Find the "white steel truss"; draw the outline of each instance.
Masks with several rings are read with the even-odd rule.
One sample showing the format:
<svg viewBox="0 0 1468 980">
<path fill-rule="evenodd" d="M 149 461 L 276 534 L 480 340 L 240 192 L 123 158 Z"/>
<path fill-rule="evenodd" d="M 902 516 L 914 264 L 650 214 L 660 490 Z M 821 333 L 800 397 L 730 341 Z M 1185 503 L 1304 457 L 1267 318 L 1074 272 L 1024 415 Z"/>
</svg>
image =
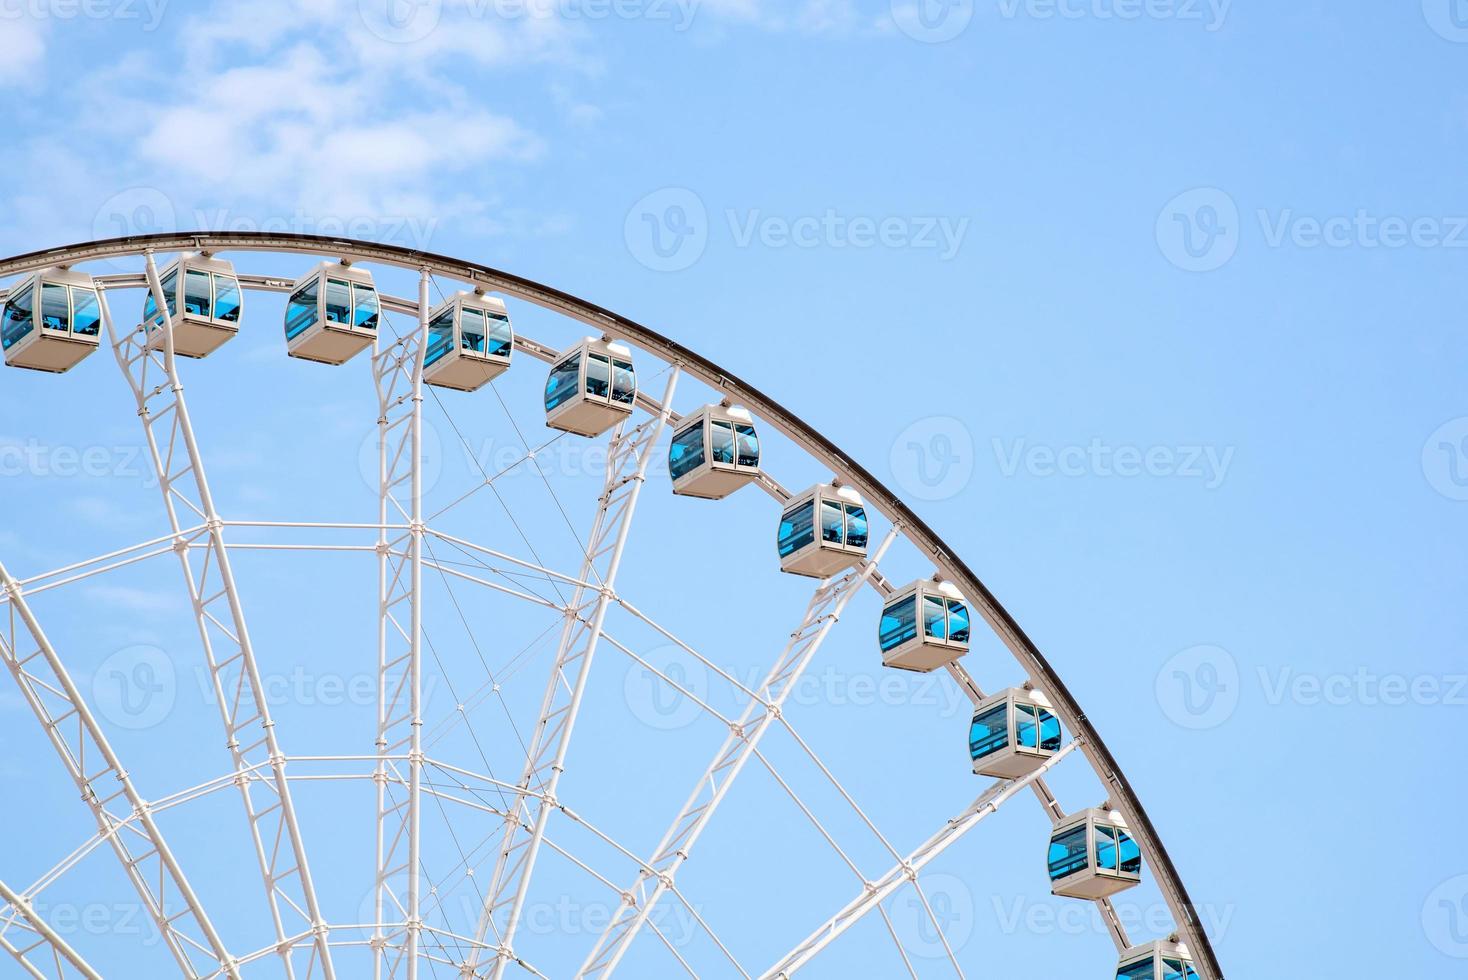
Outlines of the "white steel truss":
<svg viewBox="0 0 1468 980">
<path fill-rule="evenodd" d="M 306 949 L 303 978 L 335 979 L 327 937 L 285 772 L 285 758 L 280 749 L 223 534 L 224 524 L 216 511 L 184 395 L 164 292 L 152 250 L 146 253 L 146 278 L 157 309 L 164 312 L 161 345 L 150 349 L 150 332 L 144 325 L 120 335 L 114 325 L 104 292 L 100 312 L 117 361 L 133 392 L 151 460 L 174 535 L 181 537 L 187 524 L 202 522 L 208 531 L 197 546 L 176 546 L 231 753 L 286 977 L 297 978 L 297 950 Z M 298 941 L 303 932 L 314 939 L 305 945 Z"/>
<path fill-rule="evenodd" d="M 0 654 L 94 816 L 101 836 L 108 841 L 179 967 L 189 977 L 221 971 L 236 977 L 234 963 L 158 828 L 148 803 L 142 799 L 34 614 L 19 585 L 0 564 L 0 587 L 8 595 L 7 626 L 0 634 Z M 27 908 L 6 895 L 6 899 L 24 915 Z M 120 814 L 111 808 L 123 805 L 128 811 Z"/>
<path fill-rule="evenodd" d="M 899 532 L 892 530 L 867 562 L 819 585 L 810 600 L 804 618 L 737 722 L 730 726 L 730 732 L 633 887 L 626 890 L 621 903 L 576 976 L 603 978 L 611 975 L 688 858 L 696 842 L 773 722 L 780 718 L 784 704 L 851 599 L 872 576 Z"/>
<path fill-rule="evenodd" d="M 762 975 L 762 980 L 790 977 L 818 953 L 910 881 L 916 885 L 920 871 L 946 849 L 964 836 L 1015 794 L 1031 784 L 1069 755 L 1081 743 L 1077 739 L 1070 742 L 1035 771 L 1019 779 L 995 782 L 966 809 L 880 878 L 866 884 L 861 894 L 822 925 L 803 942 Z"/>
<path fill-rule="evenodd" d="M 424 528 L 422 518 L 422 410 L 430 279 L 426 270 L 421 274 L 416 329 L 389 346 L 380 335 L 371 363 L 378 398 L 379 498 L 378 720 L 376 746 L 379 759 L 376 772 L 377 822 L 375 895 L 374 978 L 403 976 L 416 980 L 422 929 L 420 860 L 422 773 L 422 581 Z M 406 783 L 406 792 L 400 800 L 391 790 L 394 783 Z M 407 756 L 405 780 L 393 757 Z M 390 531 L 390 520 L 407 529 Z"/>
<path fill-rule="evenodd" d="M 680 371 L 676 365 L 671 370 L 659 413 L 627 431 L 627 423 L 619 424 L 609 446 L 604 487 L 578 579 L 586 583 L 601 583 L 590 601 L 587 588 L 578 585 L 569 606 L 561 638 L 518 787 L 507 818 L 504 836 L 476 930 L 475 943 L 462 969 L 463 976 L 477 976 L 480 954 L 492 932 L 497 952 L 491 976 L 499 980 L 514 957 L 513 942 L 547 824 L 556 807 L 555 795 L 608 608 L 614 599 L 615 580 L 652 454 L 667 422 Z"/>
<path fill-rule="evenodd" d="M 101 976 L 43 919 L 39 916 L 27 901 L 0 880 L 0 900 L 10 904 L 15 910 L 16 918 L 4 926 L 0 926 L 0 947 L 10 954 L 27 973 L 38 980 L 66 980 L 74 973 L 90 980 L 101 980 Z M 26 934 L 23 940 L 26 944 L 21 946 L 5 935 L 9 927 Z M 32 962 L 33 954 L 44 957 L 47 969 L 43 969 Z"/>
</svg>

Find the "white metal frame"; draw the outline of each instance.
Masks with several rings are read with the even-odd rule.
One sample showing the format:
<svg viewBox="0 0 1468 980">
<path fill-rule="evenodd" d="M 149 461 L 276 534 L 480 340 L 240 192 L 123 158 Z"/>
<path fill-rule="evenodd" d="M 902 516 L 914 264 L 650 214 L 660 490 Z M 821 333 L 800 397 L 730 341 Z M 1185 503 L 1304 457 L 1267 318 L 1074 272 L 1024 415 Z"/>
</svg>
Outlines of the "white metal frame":
<svg viewBox="0 0 1468 980">
<path fill-rule="evenodd" d="M 379 973 L 384 961 L 396 962 L 412 977 L 418 960 L 477 970 L 471 964 L 493 955 L 493 976 L 501 977 L 512 961 L 536 976 L 539 971 L 513 955 L 512 942 L 538 849 L 557 846 L 543 832 L 552 810 L 570 811 L 554 794 L 581 691 L 572 683 L 567 713 L 558 716 L 551 696 L 567 667 L 582 680 L 598 638 L 636 656 L 604 634 L 602 619 L 611 603 L 638 615 L 637 610 L 615 593 L 607 577 L 584 573 L 577 578 L 580 597 L 564 610 L 566 633 L 583 632 L 591 637 L 588 645 L 561 643 L 539 730 L 551 727 L 555 735 L 528 758 L 522 780 L 513 787 L 514 805 L 505 812 L 504 838 L 495 875 L 498 893 L 509 902 L 486 901 L 480 934 L 471 939 L 424 923 L 417 848 L 421 795 L 442 796 L 443 788 L 423 785 L 428 761 L 422 753 L 418 636 L 423 622 L 418 595 L 425 564 L 467 581 L 535 598 L 491 581 L 502 569 L 479 576 L 440 562 L 424 561 L 423 539 L 431 533 L 422 518 L 418 473 L 422 383 L 421 354 L 408 403 L 393 402 L 394 410 L 411 403 L 407 476 L 414 485 L 413 499 L 401 520 L 389 525 L 386 501 L 391 486 L 384 438 L 383 509 L 374 545 L 226 544 L 221 531 L 229 525 L 215 515 L 177 375 L 171 341 L 152 356 L 138 349 L 138 337 L 117 338 L 103 296 L 104 321 L 119 360 L 133 388 L 174 531 L 167 538 L 32 579 L 35 590 L 55 588 L 94 574 L 101 574 L 175 550 L 189 575 L 190 591 L 217 692 L 232 682 L 247 704 L 252 692 L 261 713 L 227 710 L 230 698 L 218 698 L 234 751 L 235 772 L 210 787 L 176 794 L 174 806 L 233 784 L 242 788 L 277 928 L 277 943 L 238 959 L 240 964 L 279 954 L 291 976 L 295 950 L 310 949 L 309 977 L 318 966 L 324 975 L 331 976 L 330 947 L 356 945 L 378 949 Z M 231 548 L 335 548 L 375 550 L 384 568 L 380 621 L 392 625 L 403 603 L 409 607 L 407 634 L 383 643 L 380 670 L 383 691 L 406 691 L 408 711 L 391 711 L 392 699 L 385 694 L 373 777 L 381 794 L 408 792 L 410 803 L 399 809 L 379 805 L 379 820 L 387 824 L 401 816 L 410 853 L 406 860 L 388 859 L 392 849 L 379 849 L 379 894 L 405 894 L 401 921 L 360 926 L 327 926 L 316 907 L 284 771 L 287 757 L 280 753 L 258 692 L 258 680 L 228 560 Z M 1038 685 L 1054 695 L 1056 714 L 1075 737 L 1061 755 L 1079 747 L 1127 820 L 1149 866 L 1156 873 L 1183 937 L 1199 952 L 1197 966 L 1202 980 L 1223 980 L 1212 951 L 1185 890 L 1134 793 L 1085 716 L 1037 650 L 987 590 L 920 520 L 868 474 L 798 419 L 750 387 L 695 354 L 637 324 L 553 290 L 468 263 L 381 246 L 291 236 L 203 233 L 101 243 L 0 262 L 0 277 L 96 258 L 146 254 L 147 274 L 98 277 L 101 289 L 146 285 L 158 296 L 159 282 L 151 251 L 250 250 L 339 255 L 349 251 L 352 262 L 380 262 L 422 273 L 418 303 L 380 296 L 384 318 L 387 310 L 418 313 L 420 335 L 425 322 L 428 275 L 442 275 L 475 288 L 491 289 L 567 315 L 604 335 L 615 336 L 710 385 L 729 400 L 749 407 L 757 419 L 789 438 L 863 497 L 869 510 L 885 516 L 965 596 L 970 609 L 986 621 Z M 639 861 L 638 898 L 627 902 L 613 927 L 627 929 L 625 944 L 613 935 L 605 948 L 616 963 L 664 891 L 678 892 L 673 877 L 658 868 L 671 853 L 661 848 L 653 861 Z M 1006 786 L 1003 800 L 1028 784 L 1053 820 L 1065 815 L 1040 776 L 1060 760 L 1058 755 L 1037 773 Z M 279 839 L 289 843 L 269 862 L 262 848 L 258 822 L 269 813 L 279 813 Z M 648 426 L 676 419 L 667 397 L 660 406 L 639 391 L 636 405 L 655 414 Z M 291 281 L 240 274 L 241 288 L 289 292 Z M 557 351 L 517 335 L 514 346 L 540 360 L 555 361 Z M 260 719 L 266 738 L 240 749 L 233 734 Z M 282 804 L 257 814 L 251 798 L 251 789 L 268 788 Z M 958 664 L 949 664 L 948 671 L 976 702 L 983 694 Z M 409 593 L 390 591 L 391 568 L 406 566 Z M 752 756 L 769 768 L 753 739 L 739 743 L 739 767 Z M 285 931 L 280 912 L 293 909 L 305 919 L 305 931 Z M 1099 904 L 1120 947 L 1126 949 L 1125 935 L 1106 901 Z M 116 827 L 128 830 L 141 825 L 139 813 L 118 817 Z M 772 704 L 770 697 L 749 691 L 751 712 Z M 789 498 L 771 479 L 761 479 L 761 485 L 781 502 Z M 874 573 L 863 581 L 890 596 L 890 586 Z M 448 955 L 446 944 L 470 949 L 468 960 Z M 723 793 L 733 777 L 700 782 Z M 215 647 L 238 646 L 239 656 L 215 656 Z M 14 616 L 20 592 L 11 591 L 3 599 Z M 300 881 L 305 888 L 290 895 L 281 881 Z M 753 724 L 762 732 L 775 712 L 767 711 Z M 810 819 L 819 823 L 784 781 L 779 780 Z M 684 969 L 692 970 L 662 934 L 658 934 Z M 120 833 L 101 833 L 89 848 L 119 837 Z M 383 410 L 383 431 L 401 431 Z M 476 553 L 498 567 L 503 563 L 486 550 Z M 807 752 L 811 751 L 783 718 L 784 726 Z M 59 864 L 55 876 L 74 865 L 74 857 Z M 899 877 L 917 883 L 910 864 Z M 385 374 L 375 358 L 373 375 L 381 382 Z M 626 536 L 622 533 L 612 550 L 619 555 Z M 411 337 L 395 349 L 406 352 L 415 342 Z M 493 943 L 484 934 L 486 925 L 498 933 Z M 178 515 L 194 510 L 188 528 Z M 496 913 L 501 913 L 506 929 L 497 929 Z M 223 966 L 206 976 L 229 975 Z M 401 883 L 395 890 L 385 884 L 392 877 Z M 196 575 L 192 559 L 200 560 L 203 570 Z M 686 841 L 690 845 L 701 831 L 701 824 Z M 706 821 L 713 807 L 693 818 Z M 594 950 L 587 966 L 601 962 Z M 595 596 L 590 617 L 586 595 Z M 848 792 L 840 793 L 860 813 Z M 836 778 L 816 759 L 826 777 Z M 588 565 L 597 551 L 588 548 Z M 692 656 L 697 651 L 677 641 Z M 669 835 L 680 834 L 678 821 Z"/>
</svg>

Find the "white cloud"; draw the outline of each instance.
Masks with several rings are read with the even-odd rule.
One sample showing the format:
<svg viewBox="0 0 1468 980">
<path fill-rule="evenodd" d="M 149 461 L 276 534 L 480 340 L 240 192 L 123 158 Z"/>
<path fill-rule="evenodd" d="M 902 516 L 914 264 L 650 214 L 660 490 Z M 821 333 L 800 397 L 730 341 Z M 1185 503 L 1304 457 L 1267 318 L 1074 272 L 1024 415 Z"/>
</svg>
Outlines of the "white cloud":
<svg viewBox="0 0 1468 980">
<path fill-rule="evenodd" d="M 0 59 L 0 85 L 32 82 L 43 63 L 46 48 L 44 24 L 38 20 L 12 14 L 0 19 L 0 40 L 3 44 L 3 55 Z"/>
<path fill-rule="evenodd" d="M 180 610 L 185 606 L 181 596 L 168 592 L 155 592 L 134 587 L 113 585 L 92 585 L 85 590 L 89 599 L 134 613 L 147 614 L 165 613 Z"/>
</svg>

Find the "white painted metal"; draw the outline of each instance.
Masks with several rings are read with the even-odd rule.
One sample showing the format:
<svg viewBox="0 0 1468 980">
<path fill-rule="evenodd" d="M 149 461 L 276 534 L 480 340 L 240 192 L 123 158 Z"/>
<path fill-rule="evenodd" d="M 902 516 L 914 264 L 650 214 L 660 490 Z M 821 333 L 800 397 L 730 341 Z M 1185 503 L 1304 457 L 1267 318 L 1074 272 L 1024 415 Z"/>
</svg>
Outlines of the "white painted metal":
<svg viewBox="0 0 1468 980">
<path fill-rule="evenodd" d="M 604 487 L 578 579 L 602 584 L 589 602 L 588 590 L 578 587 L 569 606 L 560 642 L 526 760 L 475 936 L 476 944 L 462 969 L 465 976 L 476 975 L 482 946 L 493 932 L 498 950 L 492 976 L 498 980 L 513 957 L 513 943 L 547 822 L 555 807 L 542 798 L 529 805 L 528 793 L 535 789 L 554 799 L 607 610 L 612 601 L 616 576 L 648 468 L 664 428 L 680 372 L 672 368 L 662 402 L 665 411 L 629 431 L 620 424 L 609 446 Z M 592 605 L 589 617 L 580 615 L 586 605 Z"/>
<path fill-rule="evenodd" d="M 13 939 L 6 935 L 8 928 L 0 927 L 0 947 L 10 954 L 25 971 L 38 980 L 47 980 L 51 977 L 61 980 L 65 980 L 73 971 L 88 980 L 101 980 L 101 976 L 40 916 L 25 898 L 0 881 L 0 900 L 10 904 L 15 910 L 18 917 L 7 925 L 34 938 L 24 946 L 18 946 Z M 40 953 L 43 946 L 47 947 L 49 963 L 46 972 L 32 962 L 33 954 Z"/>
<path fill-rule="evenodd" d="M 286 976 L 295 978 L 298 946 L 287 940 L 303 930 L 311 933 L 303 976 L 335 977 L 325 928 L 285 772 L 286 762 L 269 708 L 224 537 L 223 522 L 216 511 L 184 395 L 170 325 L 165 325 L 163 349 L 150 349 L 146 333 L 139 327 L 120 337 L 103 294 L 102 319 L 118 363 L 131 388 L 171 527 L 177 536 L 184 531 L 183 513 L 208 527 L 202 556 L 189 546 L 177 548 L 235 770 Z M 146 254 L 148 284 L 160 309 L 166 306 L 153 253 Z"/>
<path fill-rule="evenodd" d="M 625 890 L 622 902 L 578 972 L 577 977 L 609 978 L 666 891 L 673 885 L 678 872 L 767 731 L 783 711 L 784 704 L 852 598 L 871 577 L 899 533 L 893 529 L 864 566 L 822 583 L 814 592 L 801 623 L 758 689 L 758 698 L 750 701 L 720 748 L 634 885 Z"/>
<path fill-rule="evenodd" d="M 0 564 L 0 585 L 10 601 L 4 630 L 0 634 L 0 654 L 96 820 L 100 834 L 112 848 L 174 958 L 187 977 L 221 969 L 235 977 L 233 961 L 156 824 L 148 803 L 141 797 L 29 605 L 21 588 Z M 125 805 L 128 812 L 116 813 L 110 807 Z"/>
<path fill-rule="evenodd" d="M 422 667 L 421 659 L 423 539 L 422 434 L 423 372 L 429 310 L 430 277 L 426 270 L 421 273 L 416 330 L 393 344 L 381 337 L 371 363 L 378 400 L 379 478 L 379 517 L 383 528 L 379 540 L 378 691 L 377 850 L 375 890 L 374 975 L 379 980 L 400 976 L 417 980 L 421 918 Z M 397 764 L 388 758 L 407 754 L 406 798 L 394 797 L 388 780 L 403 781 Z M 389 536 L 389 523 L 405 522 L 408 530 Z M 403 923 L 401 930 L 385 928 L 388 921 Z"/>
<path fill-rule="evenodd" d="M 94 319 L 91 332 L 77 331 L 77 300 L 96 300 L 98 296 L 92 276 L 69 268 L 57 267 L 41 271 L 23 281 L 8 293 L 3 318 L 6 326 L 11 326 L 13 304 L 22 293 L 29 290 L 31 328 L 24 336 L 14 339 L 4 351 L 4 362 L 10 366 L 54 373 L 64 373 L 95 351 L 100 346 L 100 334 Z M 44 287 L 60 288 L 63 292 L 66 322 L 53 328 L 45 327 Z"/>
<path fill-rule="evenodd" d="M 156 327 L 166 318 L 172 320 L 175 354 L 197 358 L 205 357 L 237 335 L 243 310 L 243 299 L 233 265 L 227 261 L 199 253 L 183 253 L 162 270 L 160 277 L 165 290 L 172 292 L 170 311 L 163 311 L 149 293 L 149 302 L 145 302 L 142 321 L 150 336 L 149 347 L 161 350 L 167 338 Z M 201 277 L 208 294 L 208 309 L 190 309 L 189 295 L 194 277 Z M 227 292 L 232 292 L 236 305 L 229 315 L 220 315 L 219 301 Z"/>
<path fill-rule="evenodd" d="M 1079 745 L 1078 740 L 1074 740 L 1046 762 L 1042 768 L 1021 779 L 994 783 L 964 811 L 952 819 L 940 830 L 880 878 L 867 884 L 862 893 L 762 975 L 763 980 L 790 977 L 821 951 L 907 883 L 916 882 L 922 869 L 979 824 L 1013 796 L 1068 756 Z"/>
</svg>

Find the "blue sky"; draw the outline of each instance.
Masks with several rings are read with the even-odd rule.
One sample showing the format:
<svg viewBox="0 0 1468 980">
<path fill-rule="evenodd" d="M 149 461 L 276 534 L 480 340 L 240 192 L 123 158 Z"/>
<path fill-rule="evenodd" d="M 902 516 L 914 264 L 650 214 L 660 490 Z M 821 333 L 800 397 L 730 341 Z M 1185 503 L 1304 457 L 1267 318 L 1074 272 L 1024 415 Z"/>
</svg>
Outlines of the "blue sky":
<svg viewBox="0 0 1468 980">
<path fill-rule="evenodd" d="M 1468 7 L 1457 0 L 1369 4 L 1243 0 L 448 0 L 383 7 L 370 0 L 183 4 L 180 0 L 0 0 L 0 104 L 9 123 L 0 217 L 3 254 L 128 233 L 200 227 L 348 235 L 463 256 L 557 286 L 672 335 L 778 398 L 901 492 L 1014 612 L 1082 701 L 1135 783 L 1213 931 L 1231 976 L 1456 974 L 1468 958 L 1468 856 L 1455 846 L 1467 801 L 1454 749 L 1465 737 L 1468 435 L 1462 278 L 1467 249 Z M 371 520 L 376 508 L 360 463 L 376 414 L 363 362 L 334 371 L 283 357 L 278 297 L 249 296 L 243 335 L 185 376 L 220 509 L 228 519 Z M 21 578 L 164 533 L 127 390 L 105 352 L 61 378 L 7 370 L 0 379 L 0 558 Z M 163 797 L 228 769 L 176 565 L 154 562 L 37 597 L 37 610 L 103 711 L 146 794 Z M 883 673 L 870 637 L 878 606 L 856 599 L 797 698 L 795 723 L 901 851 L 919 842 L 981 791 L 964 758 L 965 707 L 948 686 Z M 769 663 L 810 591 L 772 568 L 773 503 L 749 489 L 719 505 L 674 499 L 652 480 L 623 576 L 631 600 L 743 677 Z M 288 752 L 370 752 L 374 569 L 361 557 L 241 554 L 238 569 Z M 1044 968 L 1065 976 L 1110 976 L 1111 943 L 1088 914 L 1046 894 L 1041 814 L 1020 799 L 935 864 L 930 892 L 968 976 Z M 688 893 L 760 969 L 850 897 L 857 884 L 768 774 L 751 770 L 688 870 Z M 718 726 L 662 693 L 619 652 L 602 652 L 568 781 L 607 831 L 648 849 L 719 741 Z M 0 771 L 23 804 L 0 806 L 1 880 L 26 887 L 88 837 L 87 819 L 13 685 L 0 688 Z M 432 512 L 548 434 L 538 418 L 543 366 L 523 358 L 492 391 L 429 400 Z M 539 658 L 507 684 L 522 712 L 543 683 L 545 622 L 487 598 L 460 621 L 443 583 L 431 584 L 430 724 L 527 645 Z M 234 800 L 218 794 L 165 824 L 242 949 L 268 943 Z M 568 569 L 593 512 L 599 457 L 568 437 L 541 461 L 556 494 L 524 474 L 506 482 L 505 501 L 547 562 Z M 108 976 L 121 975 L 145 929 L 107 855 L 93 856 L 41 903 Z M 363 895 L 371 805 L 358 786 L 301 789 L 330 916 L 351 918 Z M 531 944 L 558 977 L 576 965 L 606 907 L 564 866 L 549 869 Z M 885 857 L 788 738 L 769 753 L 875 878 Z M 891 939 L 875 917 L 815 961 L 809 975 L 902 975 Z M 732 711 L 734 692 L 633 621 L 617 637 Z M 504 509 L 483 494 L 445 519 L 455 533 L 524 555 Z M 909 898 L 888 911 L 919 975 L 953 975 Z M 111 682 L 142 665 L 163 669 L 170 692 L 136 725 Z M 987 688 L 1022 679 L 997 642 L 985 635 L 966 663 Z M 559 347 L 578 339 L 576 326 L 512 303 L 517 329 Z M 1154 887 L 1121 896 L 1139 941 L 1167 928 Z M 822 478 L 788 443 L 768 439 L 770 469 L 792 488 Z M 1054 780 L 1070 810 L 1100 802 L 1094 779 L 1071 762 Z M 488 711 L 480 719 L 498 768 L 513 769 L 513 732 Z M 306 257 L 233 256 L 242 271 L 297 276 Z M 664 975 L 672 961 L 654 945 L 637 947 L 644 975 Z M 926 572 L 909 552 L 892 559 L 898 581 Z M 412 278 L 386 271 L 383 289 L 411 296 Z M 113 299 L 126 322 L 141 296 Z M 1362 836 L 1382 858 L 1361 868 Z M 680 410 L 708 396 L 687 384 Z"/>
</svg>

